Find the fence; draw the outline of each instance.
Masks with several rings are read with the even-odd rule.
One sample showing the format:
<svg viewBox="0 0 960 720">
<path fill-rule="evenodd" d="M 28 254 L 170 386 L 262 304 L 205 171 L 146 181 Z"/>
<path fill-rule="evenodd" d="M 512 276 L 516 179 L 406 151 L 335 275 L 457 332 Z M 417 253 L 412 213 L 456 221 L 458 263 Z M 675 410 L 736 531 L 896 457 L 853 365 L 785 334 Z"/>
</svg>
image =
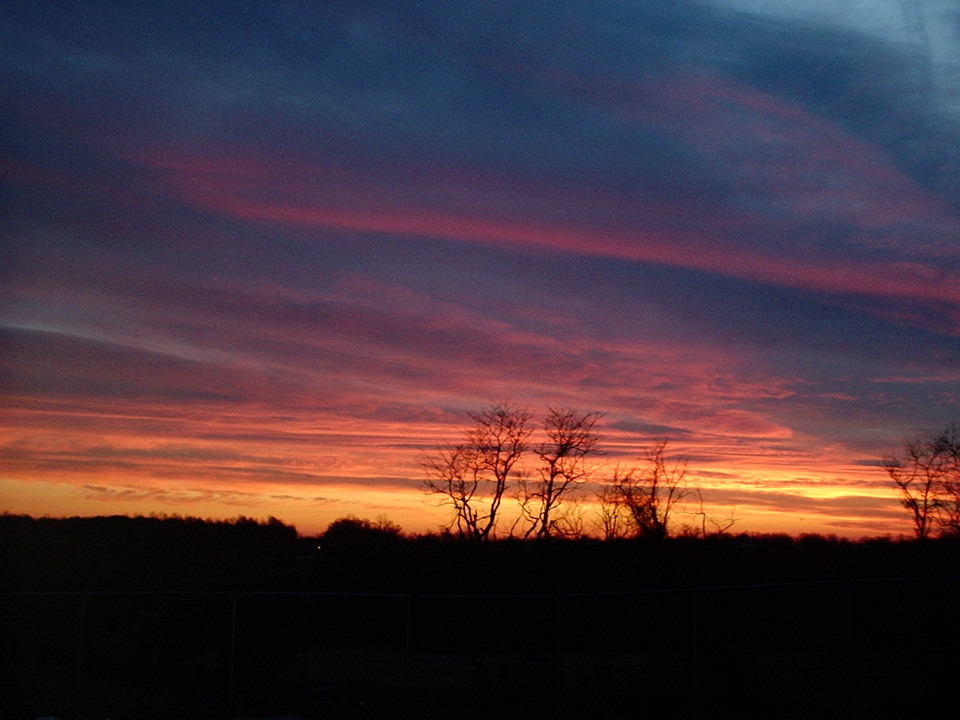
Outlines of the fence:
<svg viewBox="0 0 960 720">
<path fill-rule="evenodd" d="M 707 587 L 611 593 L 475 594 L 355 594 L 307 592 L 105 592 L 1 593 L 6 669 L 0 700 L 38 713 L 145 717 L 147 711 L 224 717 L 229 712 L 287 713 L 317 717 L 391 717 L 412 716 L 503 717 L 706 717 L 736 709 L 740 715 L 890 717 L 937 711 L 956 679 L 956 589 L 950 581 L 929 578 Z"/>
</svg>

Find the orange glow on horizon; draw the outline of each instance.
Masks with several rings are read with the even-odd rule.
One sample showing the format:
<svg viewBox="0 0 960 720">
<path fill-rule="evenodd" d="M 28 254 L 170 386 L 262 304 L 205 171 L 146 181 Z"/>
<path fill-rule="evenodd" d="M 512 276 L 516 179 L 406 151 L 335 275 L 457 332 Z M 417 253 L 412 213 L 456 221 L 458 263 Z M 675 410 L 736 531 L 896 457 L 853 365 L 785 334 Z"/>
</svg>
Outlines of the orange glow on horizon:
<svg viewBox="0 0 960 720">
<path fill-rule="evenodd" d="M 412 533 L 431 532 L 442 527 L 449 515 L 438 498 L 425 495 L 419 487 L 422 477 L 418 461 L 423 451 L 455 438 L 460 428 L 437 422 L 391 423 L 311 417 L 276 421 L 253 414 L 228 422 L 233 437 L 209 434 L 210 427 L 225 425 L 202 419 L 212 411 L 201 409 L 188 437 L 155 436 L 153 427 L 105 433 L 96 412 L 86 432 L 73 413 L 66 417 L 72 429 L 65 435 L 48 413 L 41 424 L 25 422 L 32 416 L 6 417 L 5 433 L 31 443 L 33 456 L 7 457 L 0 478 L 0 499 L 6 511 L 40 516 L 177 514 L 219 518 L 273 516 L 296 526 L 302 534 L 318 534 L 335 518 L 350 515 L 372 518 L 383 515 Z M 817 533 L 853 537 L 909 534 L 909 522 L 880 468 L 849 465 L 837 454 L 754 452 L 755 456 L 714 443 L 711 462 L 688 461 L 688 484 L 703 491 L 704 511 L 714 519 L 735 518 L 731 532 Z M 640 464 L 642 438 L 602 458 L 594 477 L 600 483 L 618 465 Z M 670 447 L 672 456 L 695 456 L 708 447 L 691 442 Z M 675 515 L 675 529 L 695 522 L 693 506 Z M 582 496 L 586 530 L 593 532 L 590 494 Z M 177 420 L 176 428 L 190 427 L 187 414 Z"/>
</svg>

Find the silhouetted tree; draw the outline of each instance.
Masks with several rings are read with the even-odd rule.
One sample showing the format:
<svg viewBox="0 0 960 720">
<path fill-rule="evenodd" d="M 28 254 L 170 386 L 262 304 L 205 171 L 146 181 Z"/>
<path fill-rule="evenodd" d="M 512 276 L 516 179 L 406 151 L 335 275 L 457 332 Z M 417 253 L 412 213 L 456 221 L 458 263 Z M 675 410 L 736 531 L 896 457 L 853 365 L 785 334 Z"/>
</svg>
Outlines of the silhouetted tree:
<svg viewBox="0 0 960 720">
<path fill-rule="evenodd" d="M 702 492 L 698 487 L 689 492 L 696 497 L 697 505 L 697 510 L 693 512 L 699 523 L 699 528 L 695 525 L 691 526 L 689 533 L 696 536 L 705 537 L 710 534 L 721 535 L 731 528 L 736 524 L 735 512 L 735 508 L 732 508 L 728 517 L 720 519 L 714 516 L 708 514 L 704 508 L 704 498 Z"/>
<path fill-rule="evenodd" d="M 922 540 L 929 537 L 937 528 L 941 534 L 960 534 L 960 427 L 953 423 L 937 435 L 905 441 L 902 456 L 888 456 L 884 461 L 884 467 L 901 494 L 901 502 L 911 513 L 916 537 Z"/>
<path fill-rule="evenodd" d="M 599 505 L 599 525 L 603 538 L 607 540 L 613 540 L 631 536 L 632 532 L 632 523 L 627 516 L 626 508 L 623 502 L 619 490 L 625 473 L 619 466 L 614 469 L 610 483 L 602 483 L 597 493 Z"/>
<path fill-rule="evenodd" d="M 454 511 L 449 527 L 465 539 L 486 540 L 496 531 L 500 508 L 516 466 L 525 452 L 532 429 L 529 425 L 531 412 L 515 409 L 501 403 L 489 407 L 478 413 L 469 413 L 474 426 L 465 431 L 463 441 L 455 445 L 447 445 L 435 453 L 426 455 L 420 460 L 427 477 L 423 486 L 427 492 L 443 496 L 443 502 L 452 506 Z"/>
<path fill-rule="evenodd" d="M 402 528 L 384 515 L 380 515 L 374 521 L 359 518 L 353 515 L 347 515 L 332 521 L 322 536 L 324 542 L 350 542 L 358 538 L 380 538 L 399 537 L 402 533 Z"/>
<path fill-rule="evenodd" d="M 663 538 L 669 536 L 669 521 L 672 512 L 688 493 L 686 485 L 686 460 L 677 458 L 671 464 L 665 456 L 668 440 L 660 440 L 651 448 L 645 449 L 643 466 L 626 470 L 616 469 L 611 480 L 600 492 L 601 510 L 605 531 L 609 538 L 626 535 Z"/>
<path fill-rule="evenodd" d="M 937 438 L 936 451 L 940 457 L 944 458 L 943 467 L 942 494 L 939 520 L 944 531 L 950 534 L 960 536 L 960 427 L 953 423 Z"/>
<path fill-rule="evenodd" d="M 403 576 L 403 551 L 405 539 L 399 526 L 380 515 L 375 521 L 351 515 L 335 519 L 318 539 L 316 560 L 318 568 L 322 568 L 323 587 L 341 590 L 375 591 L 399 582 L 399 578 Z"/>
<path fill-rule="evenodd" d="M 584 412 L 567 408 L 549 408 L 543 424 L 543 429 L 547 439 L 536 447 L 535 452 L 539 462 L 534 475 L 521 477 L 519 497 L 522 517 L 530 522 L 524 536 L 546 537 L 561 533 L 571 521 L 572 515 L 559 515 L 561 506 L 567 497 L 588 479 L 592 471 L 587 458 L 599 452 L 598 447 L 599 438 L 594 429 L 602 414 L 594 412 Z"/>
</svg>

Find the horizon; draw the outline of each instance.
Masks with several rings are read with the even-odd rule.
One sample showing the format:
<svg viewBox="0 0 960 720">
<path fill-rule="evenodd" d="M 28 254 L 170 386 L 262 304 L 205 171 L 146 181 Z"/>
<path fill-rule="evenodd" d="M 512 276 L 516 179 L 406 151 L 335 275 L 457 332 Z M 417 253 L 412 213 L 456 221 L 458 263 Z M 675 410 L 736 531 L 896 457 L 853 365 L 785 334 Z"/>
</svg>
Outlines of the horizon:
<svg viewBox="0 0 960 720">
<path fill-rule="evenodd" d="M 671 457 L 687 457 L 689 485 L 702 490 L 707 513 L 737 519 L 732 531 L 861 538 L 910 535 L 911 520 L 881 462 L 909 440 L 960 421 L 960 13 L 951 2 L 682 0 L 666 4 L 572 0 L 548 11 L 497 0 L 477 7 L 373 1 L 360 4 L 206 3 L 201 7 L 95 3 L 52 7 L 17 1 L 0 6 L 0 78 L 7 118 L 0 136 L 0 510 L 33 516 L 186 514 L 206 517 L 271 516 L 313 534 L 342 516 L 386 517 L 412 533 L 437 530 L 447 512 L 421 490 L 420 456 L 458 438 L 472 413 L 498 401 L 540 413 L 548 406 L 598 413 L 605 470 L 637 463 L 645 448 L 667 438 Z"/>
<path fill-rule="evenodd" d="M 407 530 L 384 515 L 374 518 L 348 514 L 335 518 L 321 532 L 305 533 L 296 526 L 273 516 L 258 517 L 241 515 L 230 517 L 208 517 L 171 513 L 152 513 L 145 515 L 113 514 L 88 515 L 40 516 L 6 512 L 0 513 L 0 518 L 21 518 L 32 522 L 43 521 L 55 522 L 97 520 L 121 520 L 196 523 L 216 525 L 233 525 L 241 523 L 253 523 L 260 526 L 268 526 L 275 522 L 296 532 L 296 541 L 321 539 L 332 524 L 344 522 L 361 524 L 367 530 L 394 535 L 402 539 L 441 538 L 471 544 L 506 542 L 536 543 L 589 541 L 614 543 L 651 542 L 651 538 L 638 535 L 624 535 L 606 539 L 599 531 L 589 530 L 576 534 L 556 534 L 542 538 L 534 536 L 524 537 L 518 534 L 496 534 L 484 541 L 472 540 L 449 530 L 445 526 L 418 532 Z M 837 534 L 740 531 L 733 527 L 725 530 L 705 533 L 693 532 L 675 532 L 653 542 L 677 540 L 692 541 L 747 538 L 761 540 L 786 538 L 792 541 L 815 540 L 857 543 L 891 542 L 921 543 L 942 541 L 951 542 L 956 538 L 950 534 L 936 534 L 919 541 L 915 533 L 888 534 L 852 537 Z"/>
</svg>

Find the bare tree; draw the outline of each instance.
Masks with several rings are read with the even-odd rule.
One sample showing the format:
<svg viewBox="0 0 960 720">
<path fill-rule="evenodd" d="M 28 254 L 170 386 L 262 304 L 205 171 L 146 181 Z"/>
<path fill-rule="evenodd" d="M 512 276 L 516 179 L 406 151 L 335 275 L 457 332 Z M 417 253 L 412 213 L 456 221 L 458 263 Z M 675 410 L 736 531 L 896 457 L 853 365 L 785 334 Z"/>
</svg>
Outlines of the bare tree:
<svg viewBox="0 0 960 720">
<path fill-rule="evenodd" d="M 452 505 L 454 512 L 448 527 L 467 539 L 481 539 L 481 512 L 475 499 L 478 493 L 480 484 L 480 475 L 475 453 L 465 444 L 458 445 L 446 445 L 435 453 L 423 457 L 420 463 L 426 475 L 423 487 L 426 492 L 444 496 L 440 503 Z"/>
<path fill-rule="evenodd" d="M 622 527 L 625 522 L 629 527 L 628 535 L 663 538 L 669 536 L 669 524 L 671 513 L 688 493 L 686 485 L 686 460 L 677 458 L 671 464 L 665 456 L 668 440 L 660 440 L 651 448 L 644 450 L 644 466 L 623 471 L 618 468 L 605 491 L 608 513 L 613 513 L 606 522 L 612 527 Z"/>
<path fill-rule="evenodd" d="M 691 531 L 691 535 L 696 535 L 700 537 L 705 537 L 711 534 L 716 535 L 722 535 L 728 530 L 736 524 L 735 511 L 735 507 L 732 508 L 728 517 L 721 519 L 707 513 L 704 507 L 704 499 L 702 491 L 698 488 L 689 492 L 696 497 L 697 505 L 697 510 L 692 514 L 699 520 L 699 528 L 694 527 Z"/>
<path fill-rule="evenodd" d="M 567 538 L 580 538 L 584 536 L 586 523 L 583 507 L 577 497 L 568 497 L 552 516 L 551 521 L 553 529 L 552 534 Z"/>
<path fill-rule="evenodd" d="M 532 429 L 529 425 L 531 414 L 527 411 L 510 408 L 506 403 L 493 405 L 477 413 L 468 414 L 474 425 L 464 432 L 463 441 L 455 445 L 447 445 L 435 453 L 423 456 L 420 463 L 427 476 L 423 486 L 428 493 L 442 495 L 444 503 L 451 505 L 454 511 L 449 527 L 465 538 L 475 540 L 487 540 L 496 530 L 502 500 L 507 492 L 514 469 L 525 451 Z"/>
<path fill-rule="evenodd" d="M 933 444 L 933 452 L 940 460 L 941 479 L 940 483 L 941 493 L 938 517 L 942 532 L 960 537 L 960 426 L 953 424 L 945 429 L 935 440 Z"/>
<path fill-rule="evenodd" d="M 539 462 L 534 475 L 521 478 L 519 498 L 522 518 L 530 522 L 524 537 L 534 536 L 542 538 L 561 533 L 569 523 L 570 516 L 559 514 L 563 501 L 588 479 L 592 471 L 588 458 L 598 453 L 599 438 L 594 429 L 602 414 L 594 412 L 584 412 L 567 408 L 549 408 L 542 427 L 547 438 L 534 449 Z"/>
<path fill-rule="evenodd" d="M 630 535 L 631 521 L 627 516 L 625 506 L 621 501 L 618 489 L 623 479 L 623 472 L 618 465 L 614 470 L 610 483 L 602 483 L 597 493 L 599 505 L 599 526 L 604 540 L 611 540 L 624 538 Z"/>
<path fill-rule="evenodd" d="M 901 493 L 901 504 L 911 512 L 916 537 L 921 540 L 925 539 L 938 529 L 943 534 L 960 534 L 960 429 L 955 423 L 937 435 L 905 441 L 903 456 L 888 456 L 884 461 L 884 468 Z"/>
</svg>

